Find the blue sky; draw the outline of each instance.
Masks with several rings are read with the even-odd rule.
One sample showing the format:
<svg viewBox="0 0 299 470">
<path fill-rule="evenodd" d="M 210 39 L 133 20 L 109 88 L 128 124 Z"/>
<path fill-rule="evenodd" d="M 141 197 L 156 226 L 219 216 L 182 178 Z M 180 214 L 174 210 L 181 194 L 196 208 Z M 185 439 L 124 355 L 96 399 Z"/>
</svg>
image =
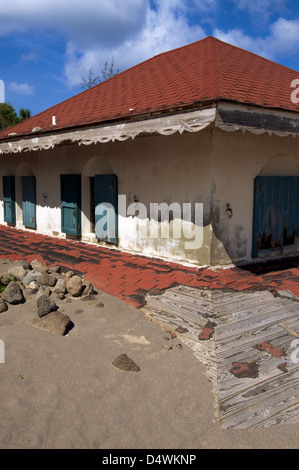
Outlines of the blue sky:
<svg viewBox="0 0 299 470">
<path fill-rule="evenodd" d="M 95 75 L 100 75 L 106 61 L 114 63 L 114 68 L 122 71 L 159 53 L 194 42 L 210 35 L 273 60 L 298 71 L 294 78 L 299 78 L 299 17 L 298 0 L 75 0 L 0 0 L 0 78 L 5 82 L 5 101 L 11 103 L 18 112 L 20 107 L 29 108 L 34 115 L 82 91 L 82 77 L 87 77 L 89 69 L 93 69 Z"/>
</svg>

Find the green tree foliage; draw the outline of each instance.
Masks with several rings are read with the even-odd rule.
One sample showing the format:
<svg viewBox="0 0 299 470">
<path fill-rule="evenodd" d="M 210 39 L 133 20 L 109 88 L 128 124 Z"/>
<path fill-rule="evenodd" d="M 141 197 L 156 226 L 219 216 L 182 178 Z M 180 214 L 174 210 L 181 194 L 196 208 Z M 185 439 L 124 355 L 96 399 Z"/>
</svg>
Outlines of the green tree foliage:
<svg viewBox="0 0 299 470">
<path fill-rule="evenodd" d="M 4 130 L 9 128 L 31 117 L 31 113 L 29 109 L 20 108 L 19 112 L 19 116 L 16 112 L 14 108 L 10 104 L 6 103 L 0 103 L 0 130 Z"/>
<path fill-rule="evenodd" d="M 31 111 L 28 109 L 20 108 L 19 113 L 19 122 L 21 122 L 31 117 Z"/>
<path fill-rule="evenodd" d="M 89 69 L 88 76 L 87 78 L 82 77 L 81 87 L 84 89 L 88 89 L 118 74 L 119 73 L 119 69 L 117 69 L 114 73 L 114 68 L 113 59 L 108 67 L 108 61 L 105 62 L 104 68 L 103 68 L 100 76 L 94 76 L 93 69 L 91 68 Z"/>
<path fill-rule="evenodd" d="M 13 126 L 19 122 L 18 117 L 13 107 L 10 105 L 6 103 L 0 103 L 0 129 L 3 130 Z"/>
</svg>

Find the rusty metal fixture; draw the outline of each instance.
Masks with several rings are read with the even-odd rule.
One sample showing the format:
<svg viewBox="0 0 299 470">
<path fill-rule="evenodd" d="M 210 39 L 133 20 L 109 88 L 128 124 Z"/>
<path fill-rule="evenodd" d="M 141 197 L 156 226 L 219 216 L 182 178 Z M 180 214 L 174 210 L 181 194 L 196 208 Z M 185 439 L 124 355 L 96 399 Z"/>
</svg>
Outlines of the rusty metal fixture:
<svg viewBox="0 0 299 470">
<path fill-rule="evenodd" d="M 228 204 L 227 202 L 226 207 L 226 213 L 228 213 L 228 218 L 230 218 L 231 219 L 233 215 L 232 209 L 229 202 Z"/>
</svg>

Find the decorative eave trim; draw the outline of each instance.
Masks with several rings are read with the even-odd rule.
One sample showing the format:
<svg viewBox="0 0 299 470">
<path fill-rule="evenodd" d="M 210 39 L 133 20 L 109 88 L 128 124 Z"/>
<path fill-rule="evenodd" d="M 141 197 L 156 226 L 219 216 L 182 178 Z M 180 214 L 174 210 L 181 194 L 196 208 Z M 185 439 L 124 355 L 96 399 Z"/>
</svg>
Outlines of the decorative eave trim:
<svg viewBox="0 0 299 470">
<path fill-rule="evenodd" d="M 208 108 L 144 120 L 111 125 L 94 127 L 87 129 L 43 135 L 0 143 L 0 155 L 15 154 L 23 152 L 47 150 L 68 143 L 73 143 L 79 145 L 88 145 L 133 139 L 138 136 L 155 134 L 166 135 L 187 132 L 193 133 L 201 131 L 213 123 L 218 128 L 228 132 L 239 131 L 260 134 L 268 133 L 283 137 L 290 136 L 294 137 L 299 136 L 299 114 L 285 111 L 270 110 L 256 107 L 221 101 Z"/>
<path fill-rule="evenodd" d="M 104 126 L 76 131 L 58 133 L 45 136 L 36 136 L 29 138 L 0 143 L 0 154 L 9 154 L 32 151 L 38 151 L 52 149 L 56 146 L 65 143 L 75 143 L 79 145 L 86 145 L 119 141 L 124 141 L 128 139 L 134 139 L 136 136 L 150 134 L 170 135 L 175 133 L 192 132 L 198 132 L 209 126 L 215 120 L 216 112 L 216 107 L 169 116 L 108 126 Z"/>
<path fill-rule="evenodd" d="M 215 127 L 219 128 L 227 132 L 242 131 L 243 133 L 248 132 L 255 134 L 262 134 L 267 133 L 270 135 L 276 135 L 280 137 L 285 137 L 290 136 L 294 137 L 299 136 L 299 114 L 285 111 L 281 111 L 259 108 L 258 107 L 241 105 L 230 103 L 219 103 L 217 109 L 215 121 Z"/>
</svg>

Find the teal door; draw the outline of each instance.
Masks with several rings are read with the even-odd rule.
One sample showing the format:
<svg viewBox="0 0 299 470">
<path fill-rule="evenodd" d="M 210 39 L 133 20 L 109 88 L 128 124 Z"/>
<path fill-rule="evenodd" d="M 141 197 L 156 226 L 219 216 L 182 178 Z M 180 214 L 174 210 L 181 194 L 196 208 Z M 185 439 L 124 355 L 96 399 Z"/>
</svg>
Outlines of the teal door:
<svg viewBox="0 0 299 470">
<path fill-rule="evenodd" d="M 95 236 L 100 240 L 116 244 L 118 241 L 118 183 L 117 176 L 112 174 L 113 175 L 95 175 L 94 180 L 94 194 L 95 216 Z"/>
<path fill-rule="evenodd" d="M 15 224 L 16 217 L 15 216 L 15 177 L 13 176 L 3 176 L 3 191 L 4 213 L 4 221 L 8 223 L 9 224 Z"/>
<path fill-rule="evenodd" d="M 65 174 L 61 176 L 61 231 L 67 234 L 77 236 L 81 236 L 81 174 Z"/>
<path fill-rule="evenodd" d="M 299 235 L 299 177 L 276 177 L 258 176 L 254 182 L 254 207 L 253 230 L 253 257 L 257 257 L 260 250 L 278 250 L 282 251 L 284 246 L 290 245 L 294 243 L 296 234 Z"/>
<path fill-rule="evenodd" d="M 28 228 L 36 229 L 36 191 L 35 176 L 22 176 L 22 199 L 23 221 L 23 225 Z"/>
</svg>

